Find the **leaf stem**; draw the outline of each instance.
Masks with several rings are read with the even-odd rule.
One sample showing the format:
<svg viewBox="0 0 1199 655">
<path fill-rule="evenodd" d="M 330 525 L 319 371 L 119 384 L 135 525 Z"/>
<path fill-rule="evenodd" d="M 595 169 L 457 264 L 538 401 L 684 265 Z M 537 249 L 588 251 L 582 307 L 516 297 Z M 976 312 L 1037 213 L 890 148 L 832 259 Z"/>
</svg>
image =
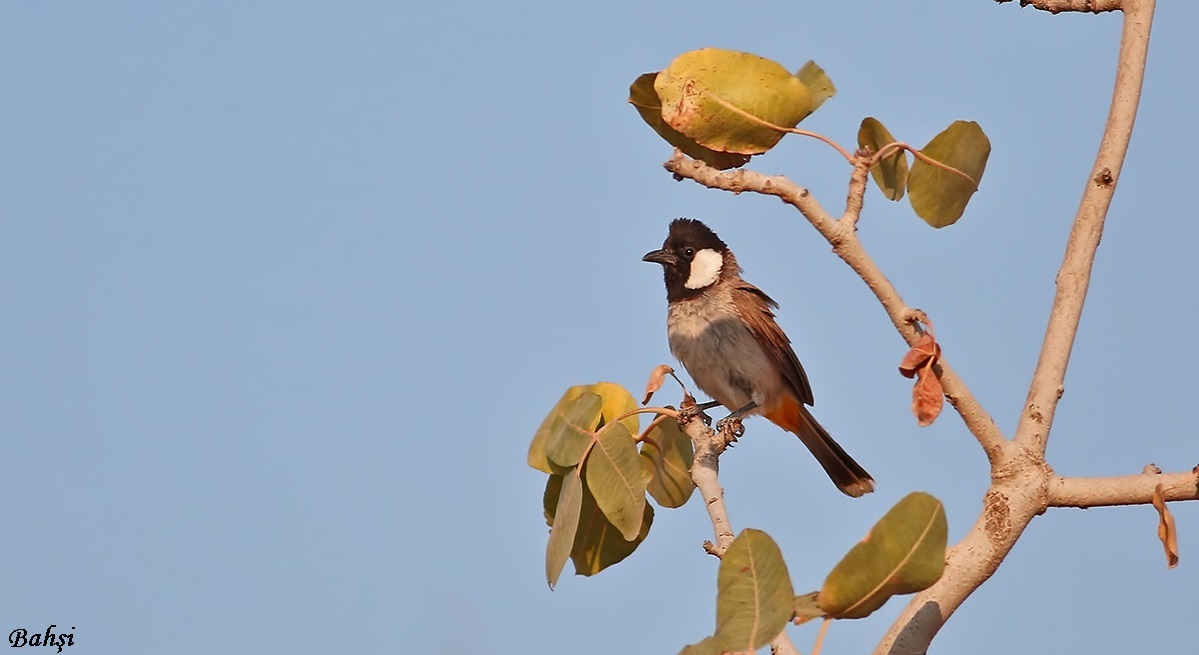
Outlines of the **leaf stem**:
<svg viewBox="0 0 1199 655">
<path fill-rule="evenodd" d="M 925 163 L 934 167 L 959 176 L 965 179 L 971 183 L 976 191 L 978 190 L 978 182 L 967 174 L 955 168 L 934 160 L 908 144 L 904 142 L 892 142 L 880 148 L 871 159 L 869 163 L 871 167 L 878 163 L 881 159 L 889 155 L 888 150 L 905 150 L 911 152 L 916 158 Z"/>
<path fill-rule="evenodd" d="M 817 139 L 832 147 L 845 158 L 848 163 L 853 163 L 853 156 L 841 146 L 829 138 L 817 133 L 795 128 L 788 128 L 772 124 L 739 108 L 705 89 L 700 89 L 700 93 L 711 99 L 725 108 L 758 125 L 781 132 L 790 133 Z"/>
<path fill-rule="evenodd" d="M 678 419 L 678 412 L 674 409 L 663 407 L 646 407 L 635 409 L 616 417 L 615 421 L 620 421 L 624 419 L 638 414 L 649 413 L 655 414 L 661 416 L 667 416 Z"/>
<path fill-rule="evenodd" d="M 813 647 L 812 655 L 820 655 L 826 633 L 832 619 L 826 617 L 823 621 L 817 635 L 815 643 Z"/>
<path fill-rule="evenodd" d="M 641 434 L 635 437 L 635 442 L 644 442 L 651 443 L 657 446 L 657 444 L 651 440 L 646 440 L 650 431 L 651 431 L 661 423 L 670 418 L 676 418 L 667 414 L 660 414 L 654 418 Z"/>
</svg>

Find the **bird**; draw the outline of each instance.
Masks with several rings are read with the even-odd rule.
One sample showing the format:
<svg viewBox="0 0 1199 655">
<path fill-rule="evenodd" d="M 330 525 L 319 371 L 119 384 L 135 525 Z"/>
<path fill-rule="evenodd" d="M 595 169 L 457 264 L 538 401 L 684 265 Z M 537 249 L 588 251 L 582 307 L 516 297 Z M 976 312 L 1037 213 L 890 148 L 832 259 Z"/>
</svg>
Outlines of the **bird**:
<svg viewBox="0 0 1199 655">
<path fill-rule="evenodd" d="M 874 490 L 874 479 L 828 434 L 807 409 L 814 401 L 809 380 L 785 333 L 774 319 L 778 304 L 760 289 L 741 278 L 742 270 L 730 248 L 706 225 L 697 219 L 679 218 L 672 221 L 662 248 L 645 254 L 642 260 L 662 265 L 667 296 L 667 333 L 670 350 L 700 389 L 718 403 L 732 412 L 718 425 L 747 416 L 760 414 L 781 428 L 796 435 L 812 453 L 838 489 L 850 497 L 859 497 Z"/>
</svg>

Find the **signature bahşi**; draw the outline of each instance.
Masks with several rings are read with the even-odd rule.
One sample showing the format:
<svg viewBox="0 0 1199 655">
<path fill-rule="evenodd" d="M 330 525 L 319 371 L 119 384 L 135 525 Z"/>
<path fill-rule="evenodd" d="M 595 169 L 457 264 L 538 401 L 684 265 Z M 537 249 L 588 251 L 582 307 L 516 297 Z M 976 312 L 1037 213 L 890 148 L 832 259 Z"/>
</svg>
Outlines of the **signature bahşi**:
<svg viewBox="0 0 1199 655">
<path fill-rule="evenodd" d="M 9 633 L 8 640 L 10 647 L 17 648 L 28 646 L 42 646 L 57 647 L 57 652 L 61 653 L 64 646 L 74 646 L 74 633 L 55 634 L 56 624 L 52 624 L 42 633 L 30 634 L 26 628 L 16 628 Z M 72 631 L 76 628 L 72 626 Z"/>
</svg>

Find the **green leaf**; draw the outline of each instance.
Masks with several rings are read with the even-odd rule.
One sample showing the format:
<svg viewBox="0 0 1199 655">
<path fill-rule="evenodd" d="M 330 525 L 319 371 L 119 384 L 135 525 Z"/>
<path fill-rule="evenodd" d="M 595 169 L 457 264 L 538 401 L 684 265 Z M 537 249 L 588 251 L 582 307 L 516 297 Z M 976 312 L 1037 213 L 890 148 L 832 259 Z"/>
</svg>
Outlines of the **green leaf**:
<svg viewBox="0 0 1199 655">
<path fill-rule="evenodd" d="M 570 388 L 566 391 L 540 425 L 534 435 L 529 448 L 527 460 L 531 467 L 550 474 L 563 474 L 570 467 L 561 467 L 549 461 L 546 455 L 546 446 L 555 420 L 570 403 L 578 398 L 589 389 L 589 385 L 578 385 Z"/>
<path fill-rule="evenodd" d="M 548 476 L 546 487 L 543 493 L 543 511 L 547 524 L 552 527 L 555 513 L 563 482 L 564 475 L 552 474 Z"/>
<path fill-rule="evenodd" d="M 577 467 L 563 477 L 546 552 L 546 571 L 547 581 L 551 589 L 555 586 L 570 554 L 574 543 L 579 522 L 582 499 L 582 483 L 581 474 Z"/>
<path fill-rule="evenodd" d="M 908 181 L 908 163 L 906 153 L 903 149 L 895 148 L 892 152 L 877 162 L 870 170 L 873 179 L 886 198 L 896 201 L 902 198 Z M 885 146 L 896 141 L 889 131 L 876 118 L 868 117 L 862 121 L 858 134 L 858 143 L 860 148 L 867 148 L 873 153 L 877 153 Z"/>
<path fill-rule="evenodd" d="M 628 557 L 648 535 L 654 516 L 652 505 L 646 503 L 640 531 L 634 541 L 626 541 L 599 508 L 585 482 L 582 486 L 582 499 L 578 526 L 570 556 L 578 575 L 591 576 Z M 543 500 L 547 522 L 552 526 L 564 477 L 560 475 L 551 475 L 548 480 Z"/>
<path fill-rule="evenodd" d="M 777 546 L 765 532 L 745 528 L 723 555 L 718 573 L 717 620 L 716 637 L 725 651 L 755 651 L 776 638 L 791 618 L 794 606 L 794 592 L 783 558 Z"/>
<path fill-rule="evenodd" d="M 585 391 L 564 406 L 556 407 L 549 429 L 546 445 L 546 456 L 550 463 L 564 468 L 578 465 L 584 452 L 591 443 L 595 429 L 600 420 L 602 400 L 599 396 L 589 391 Z"/>
<path fill-rule="evenodd" d="M 657 424 L 646 436 L 642 443 L 641 456 L 645 461 L 651 474 L 647 487 L 648 492 L 662 507 L 677 508 L 686 503 L 695 489 L 690 470 L 694 456 L 693 446 L 690 440 L 679 428 L 677 421 L 670 418 Z"/>
<path fill-rule="evenodd" d="M 648 474 L 639 457 L 632 435 L 622 422 L 608 424 L 596 435 L 595 446 L 591 450 L 586 462 L 586 482 L 600 509 L 628 541 L 634 540 L 640 531 L 645 503 L 646 485 Z"/>
<path fill-rule="evenodd" d="M 855 546 L 837 565 L 825 580 L 818 599 L 820 608 L 832 618 L 863 618 L 880 607 L 893 595 L 913 593 L 928 588 L 941 577 L 945 564 L 947 533 L 947 524 L 943 506 L 937 499 L 926 493 L 914 492 L 901 500 L 876 523 L 864 540 Z"/>
<path fill-rule="evenodd" d="M 578 531 L 574 537 L 574 545 L 571 549 L 571 559 L 574 564 L 574 572 L 581 576 L 592 576 L 631 555 L 650 533 L 650 528 L 653 523 L 653 506 L 646 502 L 641 521 L 641 529 L 633 541 L 625 541 L 625 538 L 599 509 L 594 496 L 584 482 L 583 489 L 583 503 L 579 511 Z M 547 524 L 553 525 L 564 475 L 549 475 L 543 500 Z"/>
<path fill-rule="evenodd" d="M 643 120 L 668 143 L 678 148 L 685 154 L 721 170 L 725 170 L 742 166 L 750 160 L 750 155 L 721 152 L 706 147 L 669 126 L 663 118 L 661 102 L 654 88 L 654 82 L 658 74 L 654 72 L 640 75 L 630 87 L 629 103 L 633 105 Z"/>
<path fill-rule="evenodd" d="M 836 89 L 832 81 L 821 67 L 809 59 L 795 75 L 808 88 L 813 104 L 812 108 L 813 112 L 828 99 L 835 95 Z"/>
<path fill-rule="evenodd" d="M 645 503 L 640 530 L 634 540 L 626 541 L 618 529 L 613 525 L 599 508 L 585 483 L 578 531 L 571 555 L 577 575 L 591 576 L 628 557 L 644 540 L 647 536 L 654 518 L 654 512 L 650 503 Z"/>
<path fill-rule="evenodd" d="M 807 86 L 778 63 L 752 54 L 713 48 L 706 48 L 682 54 L 657 75 L 653 85 L 661 101 L 663 119 L 674 129 L 714 150 L 752 155 L 766 152 L 782 138 L 783 132 L 762 123 L 790 129 L 813 111 L 816 105 Z"/>
<path fill-rule="evenodd" d="M 971 180 L 921 161 L 917 159 L 912 166 L 908 181 L 908 191 L 913 210 L 932 227 L 939 228 L 953 224 L 959 219 L 982 177 L 990 151 L 990 142 L 976 122 L 956 121 L 930 141 L 920 152 L 931 159 L 965 173 Z"/>
<path fill-rule="evenodd" d="M 589 391 L 598 395 L 602 400 L 601 413 L 602 419 L 601 426 L 613 422 L 618 417 L 638 409 L 639 405 L 631 393 L 621 385 L 609 382 L 598 382 L 590 387 Z M 621 420 L 631 434 L 638 434 L 640 430 L 639 415 L 635 414 Z"/>
<path fill-rule="evenodd" d="M 795 596 L 794 603 L 794 623 L 798 625 L 811 620 L 824 617 L 824 613 L 819 606 L 818 601 L 819 592 L 809 592 L 811 593 Z"/>
</svg>

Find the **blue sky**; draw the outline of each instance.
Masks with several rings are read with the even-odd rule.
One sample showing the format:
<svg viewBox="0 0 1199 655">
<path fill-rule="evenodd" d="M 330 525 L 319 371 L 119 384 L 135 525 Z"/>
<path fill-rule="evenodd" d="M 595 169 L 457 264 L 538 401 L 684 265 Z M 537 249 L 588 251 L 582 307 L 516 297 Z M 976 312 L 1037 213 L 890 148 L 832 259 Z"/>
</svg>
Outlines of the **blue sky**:
<svg viewBox="0 0 1199 655">
<path fill-rule="evenodd" d="M 523 463 L 530 434 L 566 386 L 607 379 L 639 390 L 653 366 L 668 361 L 660 271 L 638 258 L 659 245 L 672 216 L 702 218 L 735 249 L 750 279 L 772 295 L 816 390 L 816 415 L 879 481 L 879 493 L 858 502 L 840 496 L 796 441 L 759 419 L 722 466 L 733 527 L 766 529 L 781 545 L 797 589 L 810 589 L 893 502 L 919 488 L 945 501 L 953 540 L 975 520 L 986 483 L 985 457 L 953 413 L 920 430 L 908 412 L 910 383 L 894 370 L 905 349 L 871 295 L 803 220 L 773 199 L 733 196 L 674 181 L 659 166 L 670 152 L 625 103 L 628 83 L 688 50 L 709 45 L 751 51 L 795 68 L 814 58 L 840 89 L 804 126 L 851 144 L 862 116 L 876 115 L 899 137 L 920 145 L 955 119 L 978 120 L 994 145 L 981 190 L 958 225 L 937 232 L 872 190 L 860 227 L 863 241 L 909 302 L 930 312 L 947 357 L 1008 435 L 1014 427 L 1039 348 L 1061 250 L 1108 108 L 1119 16 L 1053 15 L 982 0 L 902 3 L 696 3 L 655 9 L 642 3 L 83 3 L 11 2 L 0 5 L 0 135 L 0 423 L 3 439 L 0 629 L 74 627 L 78 653 L 673 653 L 713 628 L 716 562 L 699 548 L 711 529 L 700 503 L 659 512 L 648 540 L 630 559 L 592 579 L 567 575 L 552 593 L 543 580 L 542 476 Z M 1148 462 L 1179 471 L 1199 463 L 1193 412 L 1199 314 L 1194 289 L 1198 232 L 1185 194 L 1197 170 L 1178 126 L 1193 120 L 1196 6 L 1163 2 L 1157 17 L 1142 110 L 1103 242 L 1048 455 L 1063 475 L 1135 474 Z M 1151 507 L 1051 512 L 1035 521 L 995 577 L 962 607 L 933 646 L 943 652 L 1118 653 L 1189 648 L 1199 508 L 1176 504 L 1183 563 L 1167 571 Z M 751 167 L 804 183 L 832 211 L 843 200 L 848 168 L 822 144 L 792 137 Z M 870 619 L 833 626 L 825 652 L 865 652 L 900 608 L 895 602 Z M 805 652 L 816 633 L 807 625 L 792 632 Z"/>
</svg>

